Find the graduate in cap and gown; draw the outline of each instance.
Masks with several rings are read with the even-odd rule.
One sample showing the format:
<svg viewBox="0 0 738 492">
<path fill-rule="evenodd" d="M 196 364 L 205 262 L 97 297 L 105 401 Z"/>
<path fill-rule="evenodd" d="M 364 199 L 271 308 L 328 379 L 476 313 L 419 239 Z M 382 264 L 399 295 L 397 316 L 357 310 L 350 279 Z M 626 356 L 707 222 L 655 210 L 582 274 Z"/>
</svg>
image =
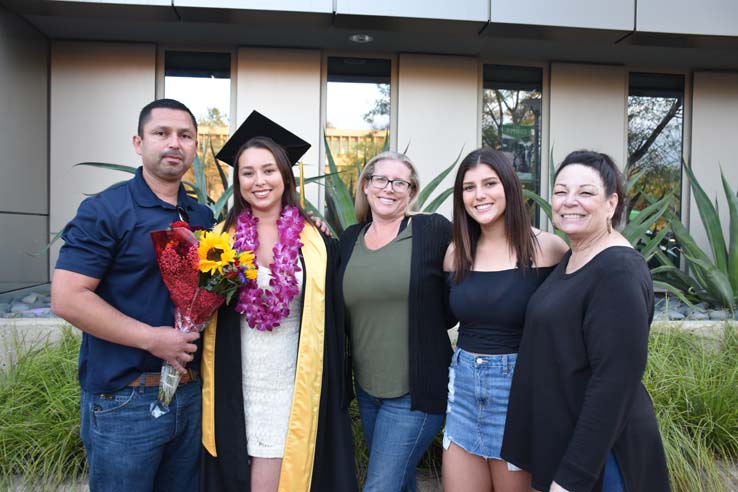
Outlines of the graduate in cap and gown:
<svg viewBox="0 0 738 492">
<path fill-rule="evenodd" d="M 204 451 L 201 490 L 211 492 L 283 492 L 331 491 L 352 492 L 357 490 L 350 419 L 348 415 L 346 345 L 341 311 L 333 300 L 336 240 L 326 239 L 299 206 L 292 167 L 311 146 L 306 142 L 254 110 L 215 157 L 233 166 L 234 205 L 217 229 L 231 232 L 236 249 L 254 251 L 258 280 L 248 282 L 232 300 L 218 311 L 204 332 L 201 370 L 203 381 L 202 438 Z"/>
</svg>

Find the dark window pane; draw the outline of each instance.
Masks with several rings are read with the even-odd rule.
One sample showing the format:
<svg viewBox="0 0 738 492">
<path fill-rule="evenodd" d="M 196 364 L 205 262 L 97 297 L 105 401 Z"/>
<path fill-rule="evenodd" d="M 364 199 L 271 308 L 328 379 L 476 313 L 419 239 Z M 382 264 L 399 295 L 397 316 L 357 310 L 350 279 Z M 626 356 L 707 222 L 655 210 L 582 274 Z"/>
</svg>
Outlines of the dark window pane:
<svg viewBox="0 0 738 492">
<path fill-rule="evenodd" d="M 482 145 L 503 151 L 510 158 L 524 187 L 536 193 L 540 193 L 542 69 L 536 68 L 496 65 L 485 65 L 483 69 L 484 77 L 482 126 Z M 536 223 L 538 219 L 537 211 L 531 213 Z"/>
<path fill-rule="evenodd" d="M 229 136 L 231 122 L 229 117 L 231 84 L 230 77 L 230 53 L 190 52 L 174 52 L 165 53 L 165 84 L 164 89 L 165 97 L 175 99 L 186 105 L 194 114 L 198 122 L 198 157 L 204 164 L 207 193 L 212 200 L 217 200 L 225 190 L 214 158 Z M 196 182 L 192 168 L 185 175 L 183 179 L 190 182 Z"/>
<path fill-rule="evenodd" d="M 628 191 L 628 217 L 631 219 L 650 204 L 672 192 L 674 198 L 672 212 L 679 216 L 681 208 L 681 187 L 682 167 L 684 79 L 683 75 L 638 73 L 631 73 L 629 79 L 628 116 L 628 158 L 626 173 L 630 185 Z M 668 234 L 662 245 L 662 250 L 672 256 L 672 260 L 678 265 L 678 259 L 674 239 Z M 666 220 L 662 219 L 652 229 L 651 234 L 657 234 L 666 224 Z"/>
<path fill-rule="evenodd" d="M 390 121 L 390 93 L 391 61 L 384 59 L 372 59 L 337 57 L 328 57 L 327 107 L 325 136 L 328 142 L 328 150 L 331 154 L 341 175 L 340 176 L 351 192 L 355 193 L 357 179 L 365 164 L 378 153 L 388 149 Z M 327 200 L 327 218 L 335 230 L 341 230 L 330 207 L 330 200 Z M 330 171 L 326 162 L 326 173 Z"/>
<path fill-rule="evenodd" d="M 189 52 L 169 51 L 165 55 L 165 76 L 193 77 L 217 78 L 230 79 L 230 53 Z"/>
</svg>

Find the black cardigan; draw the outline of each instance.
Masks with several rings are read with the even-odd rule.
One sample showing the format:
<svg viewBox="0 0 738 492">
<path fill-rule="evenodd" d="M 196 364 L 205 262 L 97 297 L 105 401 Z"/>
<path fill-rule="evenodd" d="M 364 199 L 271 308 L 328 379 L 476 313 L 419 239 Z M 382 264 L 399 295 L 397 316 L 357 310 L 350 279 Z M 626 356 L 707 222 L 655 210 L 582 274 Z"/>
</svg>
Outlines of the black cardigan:
<svg viewBox="0 0 738 492">
<path fill-rule="evenodd" d="M 664 492 L 670 490 L 665 457 L 652 402 L 641 380 L 647 361 L 649 329 L 653 314 L 654 297 L 650 272 L 641 255 L 630 247 L 614 246 L 601 252 L 580 269 L 570 274 L 565 272 L 570 256 L 570 252 L 533 295 L 528 304 L 523 337 L 512 383 L 502 450 L 502 458 L 532 473 L 534 489 L 547 490 L 553 480 L 571 492 L 601 491 L 602 472 L 608 453 L 613 450 L 624 480 L 626 490 L 633 492 Z"/>
<path fill-rule="evenodd" d="M 447 394 L 447 376 L 452 350 L 447 330 L 455 324 L 448 310 L 446 281 L 443 269 L 443 261 L 447 247 L 452 237 L 452 225 L 446 218 L 438 214 L 420 214 L 412 216 L 412 243 L 408 322 L 409 326 L 409 378 L 412 409 L 437 414 L 445 413 Z M 356 224 L 345 230 L 340 239 L 339 248 L 339 265 L 337 270 L 336 291 L 338 306 L 345 308 L 343 297 L 343 280 L 347 264 L 361 231 L 366 224 Z M 350 387 L 346 389 L 347 395 L 352 395 Z"/>
</svg>

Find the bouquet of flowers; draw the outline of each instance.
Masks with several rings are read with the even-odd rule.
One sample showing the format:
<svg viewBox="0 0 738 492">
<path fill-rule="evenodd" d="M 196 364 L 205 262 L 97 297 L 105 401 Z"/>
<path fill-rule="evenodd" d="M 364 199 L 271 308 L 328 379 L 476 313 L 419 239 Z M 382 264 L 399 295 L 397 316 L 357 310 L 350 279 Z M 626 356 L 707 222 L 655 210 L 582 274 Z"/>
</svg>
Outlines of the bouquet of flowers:
<svg viewBox="0 0 738 492">
<path fill-rule="evenodd" d="M 152 232 L 151 236 L 163 281 L 169 291 L 174 306 L 175 328 L 183 332 L 201 331 L 218 308 L 225 302 L 229 302 L 242 285 L 257 277 L 253 251 L 235 251 L 230 234 L 209 232 L 201 229 L 192 231 L 186 221 L 173 222 L 169 229 Z M 152 416 L 157 417 L 167 412 L 180 380 L 181 375 L 166 361 L 162 366 L 158 398 L 158 402 L 151 406 Z"/>
</svg>

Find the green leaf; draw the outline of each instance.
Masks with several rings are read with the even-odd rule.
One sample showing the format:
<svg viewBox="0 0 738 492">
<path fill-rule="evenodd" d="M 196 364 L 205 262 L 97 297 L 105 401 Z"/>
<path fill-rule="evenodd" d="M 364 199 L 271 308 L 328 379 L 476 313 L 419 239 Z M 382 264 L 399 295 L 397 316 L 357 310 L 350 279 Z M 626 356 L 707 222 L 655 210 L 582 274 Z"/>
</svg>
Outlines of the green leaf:
<svg viewBox="0 0 738 492">
<path fill-rule="evenodd" d="M 51 240 L 41 249 L 35 252 L 27 251 L 26 252 L 27 255 L 35 257 L 40 256 L 49 250 L 52 245 L 58 240 L 60 239 L 63 233 L 63 229 L 54 234 Z"/>
<path fill-rule="evenodd" d="M 646 242 L 645 246 L 640 249 L 640 252 L 645 259 L 649 261 L 659 247 L 661 243 L 670 231 L 670 227 L 663 227 L 656 236 L 653 237 L 650 241 Z M 635 244 L 632 241 L 631 244 Z"/>
<path fill-rule="evenodd" d="M 233 194 L 233 186 L 229 186 L 222 194 L 218 200 L 214 204 L 210 205 L 210 207 L 217 222 L 219 222 L 225 218 L 223 212 L 228 200 Z"/>
<path fill-rule="evenodd" d="M 82 166 L 86 166 L 104 169 L 125 172 L 135 174 L 138 167 L 106 163 L 94 162 L 84 162 L 73 165 L 73 167 Z"/>
<path fill-rule="evenodd" d="M 668 194 L 657 202 L 645 208 L 634 221 L 630 222 L 622 231 L 622 235 L 635 247 L 640 239 L 644 238 L 645 234 L 669 209 L 672 203 L 672 195 Z"/>
<path fill-rule="evenodd" d="M 544 198 L 532 191 L 527 189 L 523 189 L 524 197 L 528 200 L 532 200 L 546 215 L 551 222 L 552 220 L 552 208 L 551 204 L 544 199 Z"/>
<path fill-rule="evenodd" d="M 731 284 L 734 293 L 738 293 L 738 198 L 726 178 L 721 167 L 721 178 L 728 206 L 730 219 L 729 226 L 728 249 L 728 265 L 727 274 Z"/>
<path fill-rule="evenodd" d="M 334 174 L 332 173 L 327 173 L 325 174 L 311 177 L 307 178 L 304 178 L 304 184 L 308 184 L 316 182 L 316 183 L 321 184 L 320 181 L 328 178 L 329 177 L 334 176 Z M 346 170 L 344 171 L 340 171 L 336 174 L 338 175 L 345 173 L 350 172 L 350 170 Z"/>
<path fill-rule="evenodd" d="M 690 307 L 694 307 L 693 303 L 684 295 L 682 291 L 665 282 L 654 280 L 653 283 L 654 288 L 658 288 L 666 290 L 672 293 L 677 296 L 680 300 Z"/>
<path fill-rule="evenodd" d="M 647 169 L 641 169 L 641 170 L 637 172 L 631 176 L 629 176 L 625 186 L 626 197 L 628 193 L 640 178 L 645 174 L 646 170 Z"/>
<path fill-rule="evenodd" d="M 128 182 L 126 181 L 118 181 L 108 186 L 106 189 L 109 188 Z M 89 197 L 98 195 L 98 194 L 102 192 L 98 192 L 94 193 L 83 193 L 84 196 Z"/>
<path fill-rule="evenodd" d="M 216 157 L 216 153 L 212 144 L 212 140 L 208 139 L 208 147 L 211 154 L 213 158 L 213 162 L 214 162 L 219 174 L 224 191 L 228 186 L 228 180 L 227 175 L 224 170 L 220 162 Z"/>
<path fill-rule="evenodd" d="M 453 192 L 453 187 L 449 187 L 432 200 L 431 203 L 426 206 L 423 210 L 424 213 L 435 213 L 437 210 L 443 203 Z"/>
<path fill-rule="evenodd" d="M 423 208 L 426 201 L 435 190 L 454 168 L 461 158 L 463 151 L 463 145 L 461 150 L 451 165 L 444 170 L 430 181 L 426 186 L 422 187 L 417 200 L 418 208 Z"/>
<path fill-rule="evenodd" d="M 327 199 L 332 202 L 341 227 L 343 230 L 357 222 L 352 195 L 342 180 L 337 177 L 339 173 L 324 131 L 323 136 L 329 168 L 332 174 L 327 177 L 328 188 Z"/>
<path fill-rule="evenodd" d="M 204 165 L 199 156 L 195 155 L 192 166 L 196 184 L 194 189 L 199 203 L 207 205 L 209 202 L 207 192 L 207 186 L 204 171 Z"/>
<path fill-rule="evenodd" d="M 711 201 L 697 180 L 690 166 L 685 162 L 683 167 L 687 174 L 692 191 L 692 195 L 696 202 L 701 219 L 706 232 L 715 261 L 718 270 L 722 272 L 727 273 L 728 266 L 727 261 L 727 252 L 726 245 L 718 213 Z"/>
<path fill-rule="evenodd" d="M 692 265 L 701 268 L 705 277 L 707 290 L 720 301 L 723 307 L 730 308 L 734 307 L 734 298 L 732 288 L 727 277 L 723 272 L 719 271 L 715 264 L 698 257 L 693 257 L 684 251 L 684 255 Z"/>
</svg>

